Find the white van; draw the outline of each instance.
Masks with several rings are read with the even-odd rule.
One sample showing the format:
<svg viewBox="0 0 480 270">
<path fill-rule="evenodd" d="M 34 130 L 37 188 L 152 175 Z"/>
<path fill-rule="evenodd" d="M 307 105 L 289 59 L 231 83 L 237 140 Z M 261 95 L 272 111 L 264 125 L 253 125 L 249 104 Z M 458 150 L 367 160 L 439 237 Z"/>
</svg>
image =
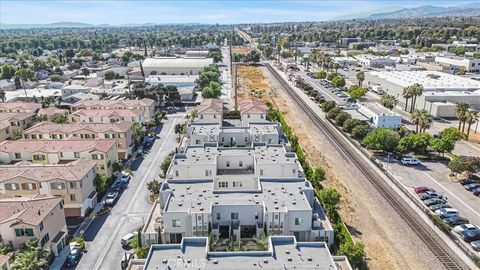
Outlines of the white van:
<svg viewBox="0 0 480 270">
<path fill-rule="evenodd" d="M 406 157 L 401 159 L 401 163 L 404 165 L 417 165 L 421 164 L 421 161 L 419 159 L 410 157 Z"/>
<path fill-rule="evenodd" d="M 459 211 L 453 208 L 443 208 L 445 209 L 440 209 L 435 211 L 435 215 L 437 215 L 441 218 L 443 219 L 452 217 L 459 216 Z"/>
</svg>

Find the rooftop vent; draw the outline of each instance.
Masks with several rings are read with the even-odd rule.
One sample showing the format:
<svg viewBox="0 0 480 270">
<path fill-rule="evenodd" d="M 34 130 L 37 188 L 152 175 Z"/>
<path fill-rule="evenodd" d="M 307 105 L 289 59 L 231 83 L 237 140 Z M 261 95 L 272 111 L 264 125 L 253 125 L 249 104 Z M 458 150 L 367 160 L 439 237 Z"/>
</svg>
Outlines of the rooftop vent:
<svg viewBox="0 0 480 270">
<path fill-rule="evenodd" d="M 286 250 L 285 252 L 286 254 L 290 254 L 290 250 Z"/>
<path fill-rule="evenodd" d="M 168 260 L 167 259 L 163 259 L 162 262 L 163 264 L 167 264 Z"/>
<path fill-rule="evenodd" d="M 213 260 L 213 264 L 218 264 L 218 260 L 214 259 L 216 260 Z"/>
<path fill-rule="evenodd" d="M 184 204 L 181 202 L 177 204 L 179 205 L 177 206 L 182 206 Z"/>
<path fill-rule="evenodd" d="M 264 259 L 263 263 L 267 264 L 268 263 L 268 259 Z"/>
<path fill-rule="evenodd" d="M 313 260 L 312 257 L 308 257 L 307 259 L 308 261 L 312 261 Z"/>
<path fill-rule="evenodd" d="M 291 259 L 293 258 L 289 257 L 286 259 L 290 262 L 293 260 Z"/>
</svg>

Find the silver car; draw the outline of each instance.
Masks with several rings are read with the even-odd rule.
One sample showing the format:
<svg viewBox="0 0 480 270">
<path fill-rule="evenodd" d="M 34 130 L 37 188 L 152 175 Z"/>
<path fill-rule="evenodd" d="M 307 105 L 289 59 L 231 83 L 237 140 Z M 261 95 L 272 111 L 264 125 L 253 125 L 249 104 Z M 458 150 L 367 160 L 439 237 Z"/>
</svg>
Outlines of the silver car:
<svg viewBox="0 0 480 270">
<path fill-rule="evenodd" d="M 472 247 L 475 251 L 480 251 L 480 240 L 476 240 L 478 241 L 473 241 L 470 243 Z"/>
</svg>

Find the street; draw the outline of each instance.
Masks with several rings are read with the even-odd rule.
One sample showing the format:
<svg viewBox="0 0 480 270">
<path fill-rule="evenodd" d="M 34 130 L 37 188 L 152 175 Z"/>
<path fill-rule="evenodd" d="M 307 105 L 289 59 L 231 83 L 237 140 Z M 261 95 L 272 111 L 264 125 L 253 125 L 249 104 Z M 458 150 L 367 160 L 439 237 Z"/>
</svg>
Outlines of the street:
<svg viewBox="0 0 480 270">
<path fill-rule="evenodd" d="M 86 251 L 76 268 L 88 270 L 95 269 L 116 269 L 120 267 L 120 262 L 124 251 L 120 243 L 121 238 L 126 234 L 131 232 L 143 225 L 145 219 L 147 218 L 152 205 L 148 200 L 148 196 L 149 192 L 146 187 L 146 183 L 154 179 L 159 179 L 159 175 L 161 171 L 160 165 L 163 160 L 170 152 L 174 150 L 177 144 L 173 126 L 183 121 L 185 115 L 181 114 L 179 115 L 168 115 L 169 119 L 164 121 L 159 137 L 152 146 L 149 153 L 144 155 L 144 157 L 134 162 L 132 166 L 133 172 L 133 176 L 128 187 L 125 190 L 110 213 L 95 218 L 90 226 L 84 236 L 86 244 Z"/>
</svg>

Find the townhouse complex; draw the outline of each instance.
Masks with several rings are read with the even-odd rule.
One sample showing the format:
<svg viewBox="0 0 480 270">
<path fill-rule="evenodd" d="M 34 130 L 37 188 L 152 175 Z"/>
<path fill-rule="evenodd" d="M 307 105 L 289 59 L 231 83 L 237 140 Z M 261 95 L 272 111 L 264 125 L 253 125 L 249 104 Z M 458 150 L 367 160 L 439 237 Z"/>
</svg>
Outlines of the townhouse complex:
<svg viewBox="0 0 480 270">
<path fill-rule="evenodd" d="M 89 110 L 138 110 L 142 111 L 143 117 L 146 121 L 150 120 L 154 117 L 155 111 L 155 101 L 151 99 L 139 99 L 137 100 L 83 100 L 76 103 L 72 106 L 72 110 L 76 111 L 84 109 Z"/>
<path fill-rule="evenodd" d="M 292 152 L 277 123 L 270 122 L 266 119 L 267 107 L 256 101 L 247 101 L 241 104 L 240 119 L 223 119 L 221 102 L 217 100 L 205 100 L 199 107 L 198 120 L 190 124 L 187 138 L 178 149 L 173 158 L 167 173 L 167 180 L 162 184 L 158 201 L 153 208 L 142 235 L 143 241 L 156 243 L 160 242 L 173 244 L 182 242 L 185 237 L 213 237 L 213 239 L 232 239 L 236 241 L 252 239 L 266 233 L 276 236 L 293 235 L 298 242 L 311 241 L 324 242 L 328 245 L 333 243 L 333 229 L 319 201 L 315 198 L 313 185 L 306 179 L 296 154 Z"/>
</svg>

